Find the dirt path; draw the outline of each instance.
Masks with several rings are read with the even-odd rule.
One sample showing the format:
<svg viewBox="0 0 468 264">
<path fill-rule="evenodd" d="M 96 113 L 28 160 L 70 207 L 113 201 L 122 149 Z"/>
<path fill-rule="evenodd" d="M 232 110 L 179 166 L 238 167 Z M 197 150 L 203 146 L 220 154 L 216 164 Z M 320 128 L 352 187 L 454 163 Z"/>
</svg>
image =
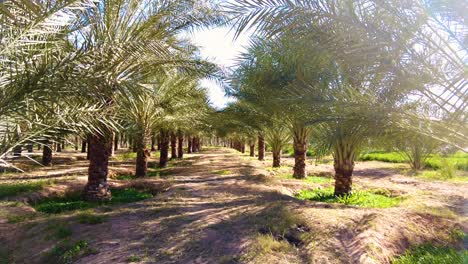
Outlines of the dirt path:
<svg viewBox="0 0 468 264">
<path fill-rule="evenodd" d="M 173 183 L 169 191 L 143 201 L 100 210 L 97 210 L 108 217 L 107 221 L 98 225 L 70 224 L 73 241 L 84 240 L 96 251 L 77 260 L 76 263 L 126 263 L 132 260 L 141 263 L 236 263 L 241 262 L 266 263 L 387 263 L 394 254 L 400 254 L 408 245 L 446 238 L 442 234 L 458 225 L 460 221 L 452 217 L 438 216 L 405 208 L 370 209 L 296 200 L 290 194 L 299 184 L 269 179 L 261 163 L 242 157 L 236 152 L 225 149 L 211 149 L 199 154 L 190 155 L 176 167 L 170 169 L 169 176 L 162 176 L 163 179 L 151 178 L 144 183 L 167 181 Z M 46 239 L 47 226 L 56 221 L 63 223 L 74 223 L 75 212 L 57 216 L 45 217 L 21 226 L 15 236 L 13 249 L 18 263 L 40 263 L 41 256 L 53 247 L 54 242 Z M 258 241 L 254 239 L 267 225 L 293 224 L 296 214 L 307 223 L 306 238 L 283 252 L 274 248 L 264 257 L 260 251 L 253 257 L 245 258 Z M 396 175 L 375 179 L 370 176 L 357 180 L 358 184 L 405 190 L 405 193 L 416 192 L 422 185 L 406 188 L 405 177 Z M 450 190 L 450 185 L 438 185 L 429 183 L 423 186 L 434 188 L 428 197 L 440 190 Z M 466 194 L 457 194 L 462 204 L 466 202 Z M 463 186 L 457 186 L 455 191 L 463 190 Z M 364 177 L 366 172 L 357 170 Z"/>
</svg>

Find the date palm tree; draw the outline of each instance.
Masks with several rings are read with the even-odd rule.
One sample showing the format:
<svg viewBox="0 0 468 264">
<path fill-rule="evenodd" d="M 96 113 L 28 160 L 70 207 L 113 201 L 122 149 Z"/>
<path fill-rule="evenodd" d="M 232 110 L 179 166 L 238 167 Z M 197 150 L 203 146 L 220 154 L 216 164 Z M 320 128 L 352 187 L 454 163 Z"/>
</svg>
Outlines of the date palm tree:
<svg viewBox="0 0 468 264">
<path fill-rule="evenodd" d="M 212 9 L 210 3 L 199 4 L 192 1 L 149 1 L 127 0 L 101 0 L 96 3 L 94 8 L 80 14 L 80 21 L 84 21 L 88 25 L 74 35 L 73 41 L 79 51 L 83 53 L 77 67 L 81 69 L 83 77 L 79 84 L 86 89 L 83 97 L 92 102 L 99 102 L 103 107 L 103 111 L 112 113 L 117 99 L 116 95 L 129 93 L 138 94 L 140 90 L 144 90 L 144 85 L 148 78 L 165 71 L 170 66 L 186 70 L 198 70 L 204 63 L 195 58 L 187 58 L 184 54 L 193 47 L 177 36 L 180 32 L 200 26 L 206 26 L 218 23 L 222 20 Z M 110 191 L 107 183 L 108 163 L 111 147 L 111 137 L 114 127 L 100 126 L 97 133 L 90 135 L 90 164 L 88 174 L 88 182 L 83 193 L 84 198 L 90 200 L 110 199 Z"/>
</svg>

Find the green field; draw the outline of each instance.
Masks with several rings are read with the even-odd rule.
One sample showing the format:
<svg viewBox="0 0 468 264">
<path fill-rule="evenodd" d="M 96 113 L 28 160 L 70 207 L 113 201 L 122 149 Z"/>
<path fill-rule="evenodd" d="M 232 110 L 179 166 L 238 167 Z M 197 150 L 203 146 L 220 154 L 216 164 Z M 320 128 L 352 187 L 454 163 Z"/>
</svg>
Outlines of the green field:
<svg viewBox="0 0 468 264">
<path fill-rule="evenodd" d="M 454 164 L 456 169 L 461 170 L 468 171 L 468 153 L 460 152 L 456 153 L 445 157 L 438 155 L 431 155 L 425 162 L 425 167 L 427 168 L 438 169 L 442 168 L 442 160 L 447 158 L 449 162 Z M 391 152 L 377 151 L 373 151 L 361 155 L 358 160 L 365 161 L 370 161 L 374 160 L 379 161 L 397 163 L 404 163 L 408 162 L 408 159 L 403 152 Z"/>
</svg>

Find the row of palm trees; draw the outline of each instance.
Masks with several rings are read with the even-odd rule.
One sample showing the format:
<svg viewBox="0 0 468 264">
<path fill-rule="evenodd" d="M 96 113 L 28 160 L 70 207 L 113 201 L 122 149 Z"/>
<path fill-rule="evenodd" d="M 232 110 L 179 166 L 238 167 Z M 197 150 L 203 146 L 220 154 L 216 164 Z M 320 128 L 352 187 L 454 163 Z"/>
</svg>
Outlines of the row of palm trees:
<svg viewBox="0 0 468 264">
<path fill-rule="evenodd" d="M 159 131 L 165 141 L 172 131 L 182 131 L 186 133 L 196 133 L 209 109 L 206 92 L 198 86 L 198 79 L 217 76 L 217 67 L 199 57 L 195 46 L 181 35 L 188 31 L 222 23 L 226 20 L 215 4 L 209 1 L 200 2 L 191 0 L 169 1 L 111 0 L 18 0 L 20 1 L 2 1 L 0 10 L 1 30 L 0 52 L 1 82 L 0 123 L 1 145 L 0 160 L 7 166 L 6 156 L 14 148 L 31 142 L 45 145 L 44 150 L 50 151 L 49 144 L 56 139 L 74 135 L 87 139 L 89 156 L 88 182 L 83 192 L 83 197 L 88 200 L 103 200 L 111 197 L 107 180 L 109 160 L 114 134 L 123 132 L 131 136 L 137 149 L 137 175 L 146 176 L 147 152 L 146 145 L 154 131 Z"/>
<path fill-rule="evenodd" d="M 346 195 L 351 193 L 354 162 L 365 145 L 396 134 L 407 135 L 409 131 L 430 136 L 463 149 L 466 145 L 466 132 L 467 120 L 466 112 L 467 100 L 466 79 L 460 76 L 466 56 L 466 45 L 459 41 L 458 37 L 466 37 L 462 30 L 452 33 L 446 23 L 454 23 L 466 29 L 453 8 L 448 5 L 440 6 L 414 1 L 394 1 L 390 4 L 376 1 L 253 1 L 234 2 L 230 8 L 237 13 L 238 33 L 249 27 L 257 32 L 258 38 L 254 39 L 246 52 L 240 56 L 238 65 L 230 77 L 232 95 L 238 99 L 220 114 L 222 122 L 218 129 L 218 134 L 243 142 L 261 134 L 272 150 L 274 167 L 280 166 L 281 149 L 292 141 L 295 159 L 293 174 L 295 178 L 303 178 L 307 175 L 305 163 L 307 144 L 312 143 L 316 153 L 323 155 L 330 153 L 334 156 L 335 181 L 335 195 Z M 448 46 L 457 47 L 461 51 L 447 50 Z M 442 27 L 434 30 L 435 25 Z M 425 111 L 429 108 L 437 111 Z M 443 128 L 444 124 L 452 128 Z"/>
<path fill-rule="evenodd" d="M 74 134 L 88 141 L 90 166 L 83 198 L 91 200 L 107 199 L 111 196 L 107 182 L 108 166 L 114 133 L 127 133 L 132 136 L 137 153 L 137 175 L 146 175 L 147 146 L 156 130 L 164 147 L 172 145 L 181 134 L 193 134 L 215 128 L 219 137 L 231 137 L 251 143 L 258 138 L 259 145 L 266 141 L 272 147 L 274 166 L 280 166 L 281 148 L 292 139 L 295 150 L 294 176 L 300 178 L 305 176 L 305 153 L 308 143 L 313 143 L 318 152 L 332 152 L 335 160 L 335 194 L 350 194 L 355 159 L 364 143 L 389 131 L 410 130 L 462 148 L 466 147 L 467 138 L 466 41 L 466 25 L 455 4 L 440 4 L 436 1 L 312 0 L 291 1 L 275 0 L 246 0 L 230 1 L 221 7 L 217 1 L 169 0 L 154 1 L 148 0 L 8 0 L 0 3 L 0 68 L 0 162 L 8 166 L 5 158 L 15 147 L 33 142 L 47 145 L 55 139 Z M 237 35 L 251 29 L 256 35 L 248 51 L 240 57 L 238 66 L 229 77 L 230 92 L 238 100 L 219 115 L 211 115 L 205 92 L 197 86 L 200 78 L 221 78 L 217 67 L 199 57 L 195 46 L 181 36 L 188 31 L 229 22 Z M 427 105 L 436 108 L 435 114 L 427 115 L 421 108 Z M 264 157 L 264 147 L 258 157 Z"/>
</svg>

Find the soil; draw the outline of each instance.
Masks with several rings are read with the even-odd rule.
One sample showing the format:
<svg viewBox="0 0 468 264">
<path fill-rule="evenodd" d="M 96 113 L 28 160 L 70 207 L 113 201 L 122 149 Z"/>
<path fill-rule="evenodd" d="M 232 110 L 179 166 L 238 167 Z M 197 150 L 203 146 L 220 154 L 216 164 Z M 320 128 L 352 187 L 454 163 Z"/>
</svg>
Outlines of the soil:
<svg viewBox="0 0 468 264">
<path fill-rule="evenodd" d="M 78 153 L 62 153 L 61 155 L 74 155 L 74 158 L 51 168 L 32 167 L 29 172 L 22 174 L 10 174 L 0 177 L 0 184 L 7 182 L 44 179 L 54 179 L 54 184 L 39 192 L 8 198 L 21 204 L 3 201 L 0 205 L 0 253 L 9 258 L 12 263 L 45 263 L 43 256 L 61 240 L 50 239 L 51 226 L 64 224 L 71 228 L 72 234 L 68 239 L 74 241 L 85 240 L 94 250 L 89 254 L 77 257 L 74 263 L 125 263 L 133 261 L 140 263 L 232 263 L 255 262 L 255 258 L 245 258 L 246 253 L 251 255 L 252 244 L 259 233 L 258 220 L 280 207 L 306 220 L 307 227 L 300 229 L 308 234 L 308 240 L 287 239 L 296 250 L 285 253 L 286 258 L 276 258 L 272 255 L 268 262 L 273 263 L 390 263 L 392 258 L 402 253 L 410 246 L 429 242 L 444 245 L 449 243 L 459 247 L 467 246 L 450 240 L 450 232 L 456 227 L 468 232 L 467 216 L 468 184 L 428 181 L 402 175 L 394 164 L 378 162 L 357 162 L 354 179 L 354 189 L 381 189 L 406 198 L 400 206 L 392 208 L 376 209 L 308 201 L 301 201 L 294 198 L 294 193 L 303 188 L 329 187 L 333 183 L 317 184 L 298 180 L 280 179 L 266 169 L 272 163 L 271 158 L 262 162 L 229 149 L 209 148 L 199 153 L 186 155 L 184 160 L 172 162 L 172 166 L 161 171 L 161 177 L 150 177 L 128 181 L 112 179 L 108 182 L 114 187 L 131 186 L 153 190 L 155 197 L 139 202 L 95 209 L 95 213 L 105 215 L 106 221 L 97 225 L 82 224 L 77 221 L 77 211 L 53 215 L 38 214 L 16 224 L 8 220 L 9 215 L 31 215 L 35 211 L 28 203 L 49 196 L 55 196 L 74 190 L 80 190 L 86 182 L 86 161 Z M 111 165 L 112 176 L 132 173 L 135 163 L 114 161 Z M 307 168 L 309 175 L 332 175 L 332 165 L 315 165 L 309 164 Z M 282 170 L 292 172 L 293 159 L 284 157 Z"/>
</svg>

